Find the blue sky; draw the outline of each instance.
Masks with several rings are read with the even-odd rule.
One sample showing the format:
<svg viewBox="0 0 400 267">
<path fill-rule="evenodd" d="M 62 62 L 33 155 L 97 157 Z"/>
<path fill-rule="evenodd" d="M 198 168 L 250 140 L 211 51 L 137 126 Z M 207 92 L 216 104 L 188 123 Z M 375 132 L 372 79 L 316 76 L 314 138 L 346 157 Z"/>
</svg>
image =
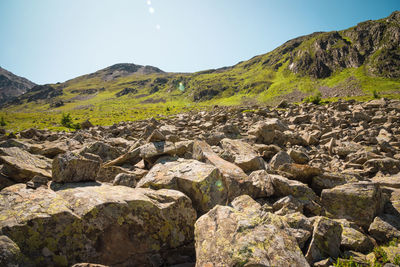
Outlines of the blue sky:
<svg viewBox="0 0 400 267">
<path fill-rule="evenodd" d="M 27 78 L 39 84 L 60 82 L 95 71 L 113 64 L 129 62 L 144 65 L 152 65 L 171 72 L 190 72 L 232 65 L 257 55 L 268 52 L 290 39 L 317 31 L 327 31 L 344 29 L 365 20 L 385 17 L 395 10 L 400 10 L 400 0 L 340 0 L 334 1 L 318 0 L 146 0 L 0 0 L 0 66 L 16 74 Z"/>
</svg>

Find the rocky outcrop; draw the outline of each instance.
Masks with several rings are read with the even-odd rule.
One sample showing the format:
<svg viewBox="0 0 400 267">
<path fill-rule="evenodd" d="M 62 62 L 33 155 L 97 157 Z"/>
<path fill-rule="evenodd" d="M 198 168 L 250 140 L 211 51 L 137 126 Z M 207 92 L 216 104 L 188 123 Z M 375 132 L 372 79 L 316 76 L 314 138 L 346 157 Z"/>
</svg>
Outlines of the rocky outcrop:
<svg viewBox="0 0 400 267">
<path fill-rule="evenodd" d="M 2 104 L 13 98 L 23 94 L 30 89 L 35 86 L 35 83 L 34 83 L 30 81 L 25 78 L 17 76 L 10 72 L 0 67 L 0 104 Z"/>
</svg>

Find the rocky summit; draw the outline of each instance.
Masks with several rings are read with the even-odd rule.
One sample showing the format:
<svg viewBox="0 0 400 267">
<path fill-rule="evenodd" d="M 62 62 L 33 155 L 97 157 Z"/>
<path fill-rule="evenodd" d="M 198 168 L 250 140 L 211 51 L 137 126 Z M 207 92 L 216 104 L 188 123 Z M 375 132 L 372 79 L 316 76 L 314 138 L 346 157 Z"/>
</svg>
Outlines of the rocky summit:
<svg viewBox="0 0 400 267">
<path fill-rule="evenodd" d="M 0 266 L 255 266 L 330 266 L 337 262 L 367 266 L 379 262 L 398 264 L 400 249 L 397 240 L 400 236 L 400 101 L 381 98 L 362 103 L 351 100 L 319 105 L 309 103 L 280 105 L 279 109 L 256 106 L 238 107 L 213 107 L 208 110 L 183 113 L 161 120 L 151 119 L 105 126 L 94 126 L 87 120 L 84 129 L 66 133 L 32 129 L 13 134 L 2 133 L 0 145 Z"/>
</svg>

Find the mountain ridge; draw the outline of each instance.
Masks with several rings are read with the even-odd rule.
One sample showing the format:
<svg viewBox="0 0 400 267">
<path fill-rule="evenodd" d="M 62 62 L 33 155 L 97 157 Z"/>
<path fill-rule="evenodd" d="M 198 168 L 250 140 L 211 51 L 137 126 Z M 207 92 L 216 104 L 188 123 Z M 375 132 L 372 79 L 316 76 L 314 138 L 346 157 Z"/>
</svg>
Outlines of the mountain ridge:
<svg viewBox="0 0 400 267">
<path fill-rule="evenodd" d="M 92 73 L 80 76 L 65 82 L 36 88 L 35 92 L 27 92 L 1 110 L 16 113 L 28 111 L 52 114 L 67 112 L 93 118 L 99 123 L 111 123 L 130 118 L 142 118 L 146 116 L 153 116 L 159 112 L 168 114 L 175 113 L 186 106 L 207 105 L 236 105 L 246 101 L 265 104 L 276 104 L 282 100 L 293 102 L 299 102 L 311 95 L 320 94 L 322 98 L 334 99 L 341 98 L 364 98 L 374 95 L 393 97 L 400 97 L 400 12 L 396 11 L 386 18 L 362 22 L 348 29 L 328 32 L 316 32 L 291 39 L 268 53 L 259 55 L 231 66 L 190 73 L 177 73 L 165 72 L 156 67 L 139 65 L 128 63 L 118 63 Z"/>
</svg>

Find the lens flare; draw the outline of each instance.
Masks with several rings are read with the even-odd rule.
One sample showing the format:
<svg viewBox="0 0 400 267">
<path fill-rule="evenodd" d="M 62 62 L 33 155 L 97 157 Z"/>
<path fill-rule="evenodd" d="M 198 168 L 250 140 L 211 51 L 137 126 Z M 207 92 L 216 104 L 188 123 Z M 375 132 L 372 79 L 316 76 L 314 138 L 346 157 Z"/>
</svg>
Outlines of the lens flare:
<svg viewBox="0 0 400 267">
<path fill-rule="evenodd" d="M 151 1 L 149 0 L 147 0 L 147 5 L 151 5 Z"/>
</svg>

